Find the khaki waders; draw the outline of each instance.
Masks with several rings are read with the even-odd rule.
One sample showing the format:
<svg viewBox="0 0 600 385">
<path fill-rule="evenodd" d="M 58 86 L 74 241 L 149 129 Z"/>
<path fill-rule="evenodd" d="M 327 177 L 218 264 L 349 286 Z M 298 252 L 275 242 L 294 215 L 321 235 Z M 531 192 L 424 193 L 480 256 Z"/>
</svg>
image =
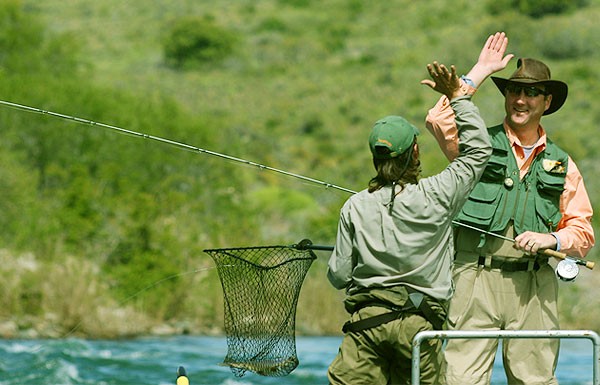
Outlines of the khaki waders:
<svg viewBox="0 0 600 385">
<path fill-rule="evenodd" d="M 448 330 L 554 330 L 559 329 L 557 303 L 558 285 L 554 270 L 546 260 L 518 253 L 509 242 L 488 239 L 481 254 L 463 250 L 471 248 L 470 242 L 480 238 L 461 230 L 457 238 L 457 254 L 454 270 L 455 292 L 450 304 L 448 320 Z M 555 339 L 505 339 L 502 343 L 502 355 L 505 370 L 509 385 L 538 385 L 557 384 L 554 373 L 558 356 L 559 341 Z M 447 381 L 449 385 L 480 384 L 489 384 L 493 364 L 499 341 L 495 339 L 453 339 L 448 341 L 445 353 L 447 365 Z M 510 228 L 506 236 L 514 238 Z"/>
</svg>

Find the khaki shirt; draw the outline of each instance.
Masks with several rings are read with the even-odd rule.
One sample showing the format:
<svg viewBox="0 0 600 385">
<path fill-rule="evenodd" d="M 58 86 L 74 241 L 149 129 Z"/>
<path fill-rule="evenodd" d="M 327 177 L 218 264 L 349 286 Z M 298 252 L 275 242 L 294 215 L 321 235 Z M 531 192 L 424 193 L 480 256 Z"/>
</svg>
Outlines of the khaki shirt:
<svg viewBox="0 0 600 385">
<path fill-rule="evenodd" d="M 491 154 L 491 146 L 486 127 L 477 108 L 470 100 L 468 95 L 451 100 L 451 105 L 455 112 L 460 144 L 460 153 L 440 174 L 421 179 L 417 184 L 409 184 L 395 199 L 392 213 L 388 208 L 391 196 L 391 185 L 371 193 L 364 190 L 350 197 L 342 206 L 335 247 L 328 264 L 328 277 L 333 286 L 351 293 L 363 288 L 395 286 L 401 284 L 412 287 L 437 299 L 448 300 L 453 293 L 451 273 L 454 251 L 451 221 L 461 208 L 482 173 Z"/>
</svg>

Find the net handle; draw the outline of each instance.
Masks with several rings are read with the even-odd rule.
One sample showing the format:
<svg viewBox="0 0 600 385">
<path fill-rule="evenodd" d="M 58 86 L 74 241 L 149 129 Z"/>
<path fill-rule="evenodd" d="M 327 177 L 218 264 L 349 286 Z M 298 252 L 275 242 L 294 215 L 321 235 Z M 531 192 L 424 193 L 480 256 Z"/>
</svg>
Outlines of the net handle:
<svg viewBox="0 0 600 385">
<path fill-rule="evenodd" d="M 303 240 L 299 242 L 299 243 L 292 246 L 298 250 L 314 250 L 329 251 L 333 251 L 334 247 L 333 246 L 321 245 L 314 245 L 311 240 L 307 239 L 303 239 Z"/>
</svg>

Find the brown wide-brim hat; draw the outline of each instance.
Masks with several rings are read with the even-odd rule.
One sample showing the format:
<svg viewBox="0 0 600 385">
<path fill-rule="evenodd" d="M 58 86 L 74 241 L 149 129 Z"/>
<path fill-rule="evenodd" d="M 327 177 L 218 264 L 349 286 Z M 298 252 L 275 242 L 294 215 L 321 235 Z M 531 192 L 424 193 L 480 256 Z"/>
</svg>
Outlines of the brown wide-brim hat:
<svg viewBox="0 0 600 385">
<path fill-rule="evenodd" d="M 517 70 L 507 79 L 496 77 L 492 77 L 492 79 L 502 94 L 505 95 L 505 90 L 506 86 L 509 82 L 526 84 L 531 85 L 544 85 L 546 90 L 552 95 L 552 100 L 550 105 L 543 115 L 548 115 L 553 113 L 560 109 L 566 100 L 568 92 L 568 88 L 567 84 L 561 81 L 551 79 L 551 74 L 549 69 L 543 62 L 530 58 L 520 58 L 517 62 Z"/>
</svg>

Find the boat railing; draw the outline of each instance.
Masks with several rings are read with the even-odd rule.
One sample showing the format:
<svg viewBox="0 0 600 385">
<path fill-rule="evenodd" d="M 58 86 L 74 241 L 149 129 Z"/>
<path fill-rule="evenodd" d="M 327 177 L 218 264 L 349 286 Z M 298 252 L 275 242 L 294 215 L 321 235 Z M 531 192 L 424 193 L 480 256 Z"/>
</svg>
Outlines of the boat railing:
<svg viewBox="0 0 600 385">
<path fill-rule="evenodd" d="M 512 338 L 535 339 L 553 338 L 566 339 L 587 339 L 591 340 L 593 347 L 593 385 L 600 385 L 600 337 L 596 332 L 588 330 L 483 330 L 479 331 L 467 330 L 442 330 L 438 331 L 423 331 L 416 334 L 413 340 L 412 357 L 411 385 L 420 385 L 420 351 L 422 342 L 431 339 L 501 339 Z"/>
</svg>

